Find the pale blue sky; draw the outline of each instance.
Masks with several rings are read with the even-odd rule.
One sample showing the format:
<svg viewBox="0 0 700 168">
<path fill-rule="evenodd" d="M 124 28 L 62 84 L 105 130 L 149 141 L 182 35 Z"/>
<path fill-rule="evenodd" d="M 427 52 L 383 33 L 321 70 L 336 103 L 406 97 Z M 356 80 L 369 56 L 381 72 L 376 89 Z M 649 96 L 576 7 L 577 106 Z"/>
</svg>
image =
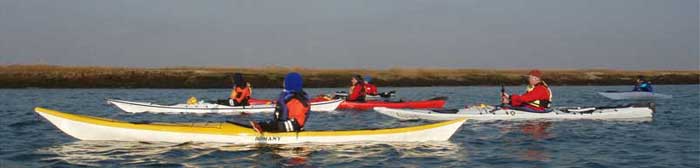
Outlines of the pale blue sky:
<svg viewBox="0 0 700 168">
<path fill-rule="evenodd" d="M 625 69 L 699 69 L 699 0 L 471 0 L 212 0 L 102 0 L 2 0 L 0 7 L 0 64 L 22 64 L 41 63 L 69 65 L 154 66 L 260 66 L 271 65 L 328 68 L 441 67 L 462 68 L 602 68 Z"/>
</svg>

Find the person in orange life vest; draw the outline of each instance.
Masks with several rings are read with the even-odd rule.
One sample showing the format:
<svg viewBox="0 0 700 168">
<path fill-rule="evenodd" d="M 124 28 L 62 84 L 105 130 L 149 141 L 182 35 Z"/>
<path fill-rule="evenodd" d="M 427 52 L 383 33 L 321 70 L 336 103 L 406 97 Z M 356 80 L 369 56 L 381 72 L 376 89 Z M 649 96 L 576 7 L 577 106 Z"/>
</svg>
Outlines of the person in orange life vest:
<svg viewBox="0 0 700 168">
<path fill-rule="evenodd" d="M 528 87 L 526 93 L 519 95 L 510 95 L 506 93 L 503 93 L 502 98 L 502 103 L 510 105 L 513 109 L 526 111 L 533 112 L 547 112 L 547 110 L 550 106 L 552 98 L 552 94 L 547 84 L 541 79 L 542 75 L 542 72 L 538 70 L 533 70 L 528 73 Z"/>
<path fill-rule="evenodd" d="M 233 76 L 234 85 L 232 89 L 231 93 L 229 97 L 229 105 L 236 106 L 250 106 L 249 101 L 251 97 L 252 93 L 252 89 L 251 84 L 245 81 L 241 73 L 235 73 Z"/>
<path fill-rule="evenodd" d="M 367 75 L 364 76 L 364 77 L 366 92 L 367 95 L 370 95 L 375 96 L 379 94 L 376 86 L 371 83 L 372 79 L 371 76 Z"/>
<path fill-rule="evenodd" d="M 290 73 L 286 75 L 283 83 L 284 89 L 277 100 L 273 120 L 269 120 L 264 122 L 258 122 L 250 121 L 251 126 L 259 133 L 266 132 L 295 132 L 302 131 L 309 115 L 310 107 L 309 99 L 306 92 L 303 91 L 303 84 L 301 75 L 298 73 Z"/>
<path fill-rule="evenodd" d="M 366 93 L 365 83 L 360 75 L 354 75 L 351 81 L 352 82 L 352 86 L 350 87 L 346 101 L 357 102 L 363 102 L 365 101 Z"/>
</svg>

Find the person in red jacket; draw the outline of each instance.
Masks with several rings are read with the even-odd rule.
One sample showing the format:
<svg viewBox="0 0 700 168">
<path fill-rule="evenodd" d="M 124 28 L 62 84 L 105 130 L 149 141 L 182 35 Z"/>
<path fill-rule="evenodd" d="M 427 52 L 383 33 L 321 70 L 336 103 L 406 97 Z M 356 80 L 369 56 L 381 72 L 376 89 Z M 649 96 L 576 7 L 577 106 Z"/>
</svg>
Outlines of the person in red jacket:
<svg viewBox="0 0 700 168">
<path fill-rule="evenodd" d="M 280 95 L 276 103 L 274 115 L 274 119 L 263 122 L 259 122 L 249 121 L 252 127 L 257 133 L 268 132 L 294 132 L 303 131 L 304 127 L 309 115 L 310 107 L 309 99 L 306 92 L 304 91 L 302 86 L 303 84 L 301 75 L 298 73 L 290 73 L 286 75 L 284 82 L 284 90 Z"/>
<path fill-rule="evenodd" d="M 528 85 L 526 93 L 519 95 L 510 95 L 506 93 L 503 93 L 502 98 L 502 103 L 510 105 L 514 109 L 527 111 L 532 112 L 546 112 L 550 106 L 552 99 L 552 95 L 551 91 L 545 82 L 541 80 L 542 72 L 538 70 L 533 70 L 528 73 Z"/>
<path fill-rule="evenodd" d="M 357 102 L 363 102 L 365 101 L 366 93 L 365 83 L 361 76 L 359 75 L 354 75 L 351 81 L 352 82 L 352 86 L 350 87 L 346 101 Z"/>
<path fill-rule="evenodd" d="M 374 84 L 371 83 L 372 79 L 371 76 L 367 75 L 364 76 L 364 77 L 366 92 L 367 95 L 377 96 L 379 94 L 377 88 Z"/>
</svg>

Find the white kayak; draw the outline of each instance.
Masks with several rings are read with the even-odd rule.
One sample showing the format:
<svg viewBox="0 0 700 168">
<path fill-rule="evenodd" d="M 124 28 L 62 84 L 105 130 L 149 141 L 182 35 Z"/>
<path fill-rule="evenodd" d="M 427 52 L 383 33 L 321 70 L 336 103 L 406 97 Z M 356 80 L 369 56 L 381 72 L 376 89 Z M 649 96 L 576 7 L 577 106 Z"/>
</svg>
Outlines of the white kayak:
<svg viewBox="0 0 700 168">
<path fill-rule="evenodd" d="M 245 106 L 230 106 L 211 103 L 202 102 L 190 105 L 190 104 L 161 105 L 148 102 L 140 102 L 130 101 L 111 99 L 107 99 L 107 102 L 116 106 L 125 112 L 136 113 L 150 112 L 153 113 L 234 113 L 232 114 L 249 113 L 274 112 L 275 108 L 275 104 L 264 104 Z M 324 112 L 334 111 L 344 100 L 340 99 L 336 99 L 327 101 L 313 102 L 311 104 L 311 111 Z"/>
<path fill-rule="evenodd" d="M 465 118 L 431 124 L 410 127 L 368 130 L 328 131 L 312 131 L 269 133 L 257 133 L 248 126 L 231 122 L 211 123 L 134 123 L 102 118 L 73 114 L 37 107 L 35 111 L 66 134 L 81 140 L 131 141 L 172 142 L 176 143 L 191 142 L 205 142 L 247 144 L 283 144 L 306 143 L 338 143 L 371 141 L 380 142 L 413 142 L 436 141 L 447 141 L 461 126 L 465 122 Z"/>
<path fill-rule="evenodd" d="M 431 120 L 450 120 L 458 118 L 466 118 L 470 120 L 486 121 L 503 120 L 573 120 L 580 119 L 603 120 L 619 120 L 642 121 L 651 120 L 653 111 L 653 104 L 643 106 L 641 105 L 633 105 L 614 107 L 588 107 L 560 108 L 544 113 L 538 113 L 509 109 L 504 109 L 492 106 L 477 106 L 460 109 L 425 110 L 407 109 L 395 109 L 379 107 L 373 109 L 382 114 L 402 120 L 414 120 L 418 119 Z"/>
<path fill-rule="evenodd" d="M 663 94 L 651 92 L 631 91 L 607 91 L 605 92 L 598 92 L 598 94 L 613 100 L 639 100 L 660 99 L 668 99 L 673 97 L 670 95 Z"/>
</svg>

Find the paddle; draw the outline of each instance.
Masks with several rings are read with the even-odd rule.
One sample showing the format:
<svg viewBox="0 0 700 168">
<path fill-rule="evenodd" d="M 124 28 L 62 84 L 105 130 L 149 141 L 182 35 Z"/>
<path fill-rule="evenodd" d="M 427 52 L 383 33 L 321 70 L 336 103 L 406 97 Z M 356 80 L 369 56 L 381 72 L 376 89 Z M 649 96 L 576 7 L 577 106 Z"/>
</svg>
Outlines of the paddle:
<svg viewBox="0 0 700 168">
<path fill-rule="evenodd" d="M 501 84 L 501 96 L 502 98 L 505 94 L 505 89 L 503 84 Z M 505 102 L 504 104 L 502 100 L 501 103 L 501 107 L 504 107 L 505 106 Z"/>
<path fill-rule="evenodd" d="M 503 84 L 501 84 L 501 97 L 500 95 L 501 99 L 505 94 L 505 88 Z M 488 112 L 491 113 L 492 113 L 498 110 L 499 108 L 496 108 L 495 105 L 493 109 Z M 502 100 L 501 101 L 500 108 L 506 107 L 505 106 L 505 102 L 504 104 Z"/>
</svg>

